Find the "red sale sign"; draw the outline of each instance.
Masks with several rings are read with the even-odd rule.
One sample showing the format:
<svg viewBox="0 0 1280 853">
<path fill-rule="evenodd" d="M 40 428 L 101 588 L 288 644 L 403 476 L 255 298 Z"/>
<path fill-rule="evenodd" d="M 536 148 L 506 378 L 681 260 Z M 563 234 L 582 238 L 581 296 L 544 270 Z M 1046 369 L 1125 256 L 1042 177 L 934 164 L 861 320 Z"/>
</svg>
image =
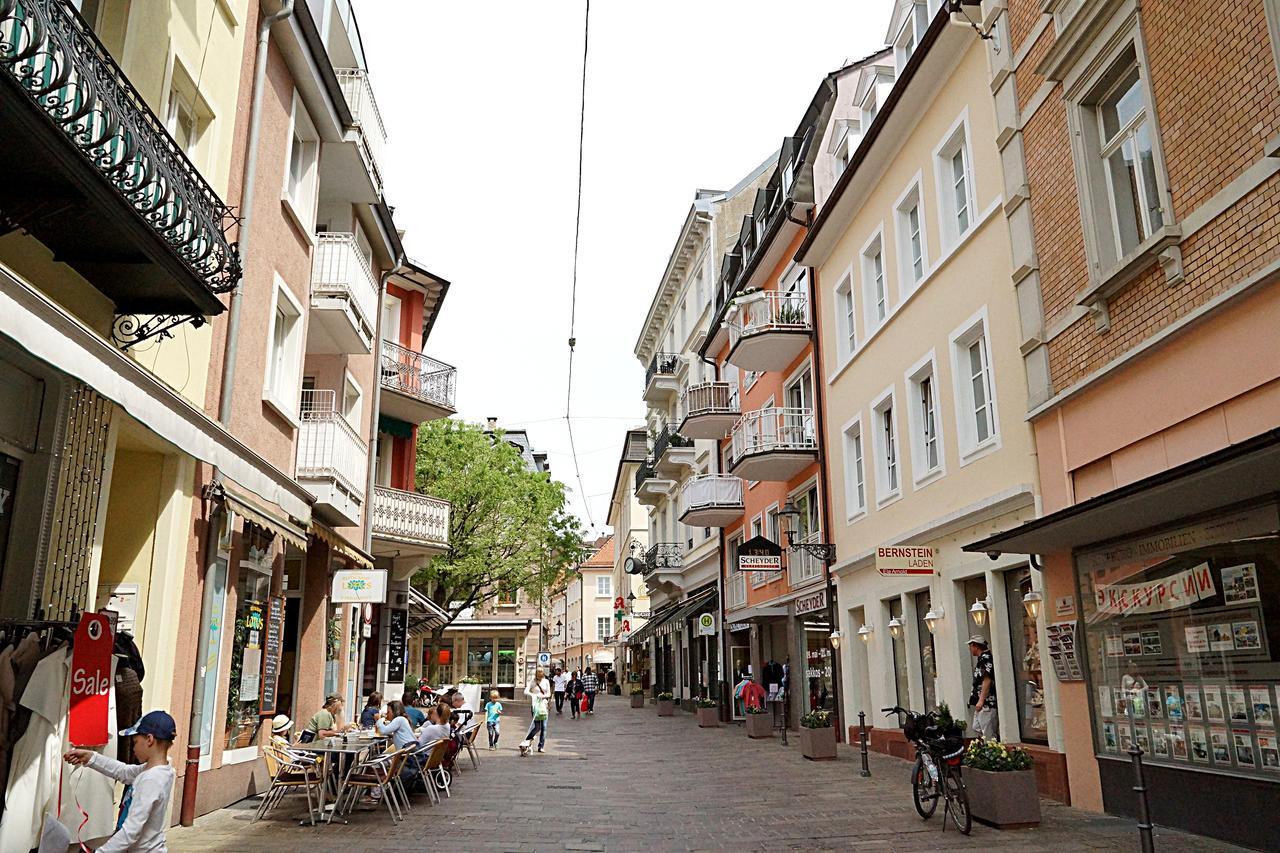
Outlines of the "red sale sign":
<svg viewBox="0 0 1280 853">
<path fill-rule="evenodd" d="M 81 617 L 74 639 L 71 664 L 70 714 L 68 739 L 74 746 L 97 746 L 106 744 L 109 739 L 109 697 L 113 638 L 107 617 L 97 614 L 84 613 Z"/>
</svg>

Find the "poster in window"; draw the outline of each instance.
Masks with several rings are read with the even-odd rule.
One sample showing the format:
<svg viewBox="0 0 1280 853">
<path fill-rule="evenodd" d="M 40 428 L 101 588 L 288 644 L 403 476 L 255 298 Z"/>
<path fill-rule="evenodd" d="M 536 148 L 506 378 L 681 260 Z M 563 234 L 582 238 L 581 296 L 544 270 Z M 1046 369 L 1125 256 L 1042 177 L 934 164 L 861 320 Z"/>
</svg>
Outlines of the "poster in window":
<svg viewBox="0 0 1280 853">
<path fill-rule="evenodd" d="M 1168 759 L 1170 752 L 1170 747 L 1168 734 L 1164 729 L 1156 728 L 1152 733 L 1153 754 L 1157 757 Z"/>
<path fill-rule="evenodd" d="M 1261 648 L 1261 638 L 1257 621 L 1242 621 L 1232 623 L 1234 646 L 1235 650 L 1255 650 Z"/>
<path fill-rule="evenodd" d="M 1141 631 L 1141 646 L 1143 655 L 1153 655 L 1157 656 L 1162 654 L 1162 644 L 1159 630 Z"/>
<path fill-rule="evenodd" d="M 1141 632 L 1125 632 L 1123 636 L 1124 655 L 1129 656 L 1140 656 L 1143 654 Z"/>
<path fill-rule="evenodd" d="M 1131 747 L 1133 742 L 1132 727 L 1128 722 L 1120 722 L 1117 727 L 1119 732 L 1119 746 L 1121 751 L 1127 752 Z"/>
<path fill-rule="evenodd" d="M 1269 731 L 1265 734 L 1259 732 L 1257 739 L 1258 749 L 1262 767 L 1267 770 L 1280 771 L 1280 746 L 1274 733 Z"/>
<path fill-rule="evenodd" d="M 1186 761 L 1188 757 L 1187 746 L 1183 727 L 1179 726 L 1172 726 L 1169 731 L 1169 736 L 1172 758 Z"/>
<path fill-rule="evenodd" d="M 1233 722 L 1248 722 L 1248 714 L 1245 689 L 1229 685 L 1226 689 L 1227 710 Z"/>
<path fill-rule="evenodd" d="M 1190 751 L 1192 760 L 1198 762 L 1207 763 L 1209 760 L 1209 751 L 1208 742 L 1205 731 L 1197 726 L 1190 729 Z"/>
<path fill-rule="evenodd" d="M 1146 691 L 1146 701 L 1149 716 L 1153 719 L 1163 719 L 1163 714 L 1164 706 L 1160 696 L 1160 692 L 1158 688 L 1148 688 Z"/>
<path fill-rule="evenodd" d="M 1116 727 L 1115 723 L 1109 721 L 1103 723 L 1103 730 L 1104 748 L 1106 751 L 1114 753 L 1118 751 L 1118 743 Z"/>
<path fill-rule="evenodd" d="M 1178 687 L 1174 685 L 1165 686 L 1165 706 L 1168 719 L 1172 722 L 1180 722 L 1184 719 L 1183 704 Z"/>
<path fill-rule="evenodd" d="M 1118 636 L 1107 636 L 1105 639 L 1106 653 L 1108 657 L 1122 657 L 1124 654 L 1124 647 L 1122 638 Z"/>
<path fill-rule="evenodd" d="M 1136 736 L 1137 746 L 1141 749 L 1143 753 L 1147 753 L 1151 751 L 1150 746 L 1150 739 L 1148 726 L 1139 724 L 1136 728 Z"/>
<path fill-rule="evenodd" d="M 1212 729 L 1210 734 L 1213 760 L 1215 764 L 1231 764 L 1228 734 L 1225 729 Z"/>
<path fill-rule="evenodd" d="M 1259 589 L 1255 564 L 1249 563 L 1236 566 L 1222 568 L 1223 597 L 1226 604 L 1254 603 L 1260 600 Z"/>
<path fill-rule="evenodd" d="M 1269 689 L 1265 686 L 1251 686 L 1250 695 L 1255 725 L 1274 725 L 1273 708 Z"/>
<path fill-rule="evenodd" d="M 1184 628 L 1187 649 L 1188 653 L 1195 654 L 1205 653 L 1209 651 L 1209 643 L 1206 626 L 1193 626 Z"/>
<path fill-rule="evenodd" d="M 1211 651 L 1232 651 L 1235 647 L 1231 623 L 1215 623 L 1207 626 L 1209 646 Z"/>
<path fill-rule="evenodd" d="M 1194 685 L 1184 685 L 1184 708 L 1186 721 L 1199 721 L 1203 719 L 1202 705 L 1198 688 Z"/>
<path fill-rule="evenodd" d="M 1236 762 L 1238 766 L 1250 768 L 1255 766 L 1254 750 L 1252 734 L 1249 730 L 1233 729 L 1232 733 Z"/>
<path fill-rule="evenodd" d="M 1114 716 L 1114 710 L 1112 702 L 1112 696 L 1111 687 L 1107 685 L 1099 685 L 1097 689 L 1098 699 L 1099 714 L 1104 717 L 1109 717 Z"/>
<path fill-rule="evenodd" d="M 1123 717 L 1127 717 L 1134 704 L 1125 690 L 1117 689 L 1115 696 L 1115 708 L 1117 716 Z"/>
<path fill-rule="evenodd" d="M 1204 705 L 1206 718 L 1210 722 L 1225 722 L 1225 708 L 1222 697 L 1222 691 L 1220 685 L 1205 685 L 1204 690 Z"/>
</svg>

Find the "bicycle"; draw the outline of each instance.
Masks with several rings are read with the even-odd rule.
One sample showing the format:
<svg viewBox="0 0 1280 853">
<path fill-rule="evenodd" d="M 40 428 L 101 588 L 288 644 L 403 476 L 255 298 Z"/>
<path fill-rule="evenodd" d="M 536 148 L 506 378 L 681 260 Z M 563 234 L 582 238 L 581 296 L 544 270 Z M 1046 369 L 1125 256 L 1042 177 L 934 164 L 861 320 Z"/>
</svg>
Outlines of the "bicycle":
<svg viewBox="0 0 1280 853">
<path fill-rule="evenodd" d="M 906 716 L 906 721 L 900 723 L 904 734 L 916 747 L 916 760 L 912 770 L 913 803 L 921 819 L 929 820 L 935 812 L 939 798 L 944 801 L 943 830 L 949 817 L 960 832 L 965 835 L 971 834 L 972 822 L 967 793 L 961 773 L 961 766 L 965 747 L 962 737 L 941 731 L 935 712 L 920 713 L 896 706 L 882 709 L 887 715 Z"/>
</svg>

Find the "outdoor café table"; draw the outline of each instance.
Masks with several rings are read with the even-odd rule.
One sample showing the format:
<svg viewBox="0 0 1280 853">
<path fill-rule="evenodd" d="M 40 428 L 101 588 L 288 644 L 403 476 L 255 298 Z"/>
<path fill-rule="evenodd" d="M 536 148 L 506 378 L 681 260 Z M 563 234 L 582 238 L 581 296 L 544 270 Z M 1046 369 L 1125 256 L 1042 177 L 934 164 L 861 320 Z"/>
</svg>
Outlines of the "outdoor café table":
<svg viewBox="0 0 1280 853">
<path fill-rule="evenodd" d="M 385 741 L 386 737 L 373 733 L 365 732 L 359 735 L 338 735 L 309 742 L 295 744 L 292 748 L 310 753 L 330 757 L 325 763 L 327 777 L 331 774 L 335 774 L 338 789 L 356 762 L 352 760 Z M 320 785 L 318 813 L 323 819 L 326 810 L 325 797 L 328 779 L 325 784 Z M 327 820 L 331 821 L 333 817 L 333 810 L 331 806 Z M 338 818 L 345 824 L 344 819 Z"/>
</svg>

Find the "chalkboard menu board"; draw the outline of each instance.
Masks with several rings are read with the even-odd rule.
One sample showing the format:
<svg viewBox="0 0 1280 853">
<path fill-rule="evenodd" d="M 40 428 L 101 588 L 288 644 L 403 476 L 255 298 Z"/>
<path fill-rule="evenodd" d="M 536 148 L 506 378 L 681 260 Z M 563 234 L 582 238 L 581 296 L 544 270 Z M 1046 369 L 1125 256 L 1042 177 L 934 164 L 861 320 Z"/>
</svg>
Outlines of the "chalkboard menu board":
<svg viewBox="0 0 1280 853">
<path fill-rule="evenodd" d="M 388 647 L 388 682 L 397 684 L 403 682 L 405 675 L 405 665 L 407 634 L 407 610 L 392 608 L 390 612 Z"/>
<path fill-rule="evenodd" d="M 276 714 L 277 685 L 282 652 L 282 646 L 285 617 L 285 599 L 281 596 L 274 596 L 269 599 L 266 626 L 265 642 L 263 646 L 261 669 L 259 715 L 270 716 Z"/>
</svg>

